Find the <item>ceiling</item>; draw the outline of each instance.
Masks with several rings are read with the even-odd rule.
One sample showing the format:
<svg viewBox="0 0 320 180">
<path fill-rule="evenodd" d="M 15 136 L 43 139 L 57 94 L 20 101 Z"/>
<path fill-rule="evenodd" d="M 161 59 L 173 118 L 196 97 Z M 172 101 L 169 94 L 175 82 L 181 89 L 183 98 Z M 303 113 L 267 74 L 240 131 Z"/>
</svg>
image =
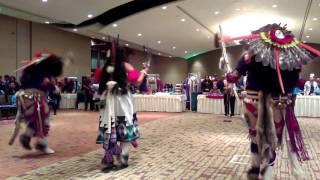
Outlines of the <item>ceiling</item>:
<svg viewBox="0 0 320 180">
<path fill-rule="evenodd" d="M 249 34 L 251 30 L 254 30 L 268 23 L 278 23 L 287 24 L 288 29 L 293 31 L 297 38 L 312 43 L 320 43 L 320 0 L 186 0 L 165 4 L 166 8 L 159 6 L 124 18 L 105 26 L 92 26 L 80 29 L 76 32 L 97 38 L 102 38 L 109 35 L 115 37 L 119 34 L 125 44 L 136 47 L 145 45 L 155 50 L 159 55 L 183 57 L 188 58 L 203 52 L 209 51 L 214 49 L 214 33 L 218 33 L 218 25 L 221 24 L 223 30 L 224 36 L 231 37 Z M 130 2 L 129 0 L 55 0 L 49 0 L 45 4 L 39 0 L 0 0 L 0 3 L 7 6 L 47 18 L 51 21 L 61 21 L 76 24 L 88 20 L 88 14 L 92 14 L 96 16 L 125 3 Z M 137 36 L 140 32 L 141 36 Z"/>
</svg>

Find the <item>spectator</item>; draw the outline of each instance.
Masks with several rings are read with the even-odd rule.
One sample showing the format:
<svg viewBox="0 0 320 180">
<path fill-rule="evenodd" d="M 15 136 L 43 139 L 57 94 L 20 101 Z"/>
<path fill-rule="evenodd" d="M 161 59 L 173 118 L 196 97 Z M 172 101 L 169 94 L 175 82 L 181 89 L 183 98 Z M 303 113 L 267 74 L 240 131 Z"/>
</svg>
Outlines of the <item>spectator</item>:
<svg viewBox="0 0 320 180">
<path fill-rule="evenodd" d="M 0 95 L 4 95 L 5 93 L 5 85 L 3 81 L 2 80 L 2 76 L 0 76 Z"/>
<path fill-rule="evenodd" d="M 85 111 L 87 111 L 88 107 L 88 102 L 90 105 L 90 110 L 92 111 L 94 109 L 93 105 L 94 107 L 93 100 L 93 92 L 91 88 L 91 82 L 89 78 L 87 77 L 83 77 L 82 80 L 82 89 L 84 92 L 85 107 Z"/>
<path fill-rule="evenodd" d="M 311 73 L 309 77 L 309 81 L 306 81 L 305 85 L 304 86 L 304 95 L 315 95 L 315 91 L 317 90 L 318 86 L 318 84 L 314 77 L 316 75 L 313 73 Z"/>
<path fill-rule="evenodd" d="M 14 82 L 10 82 L 9 85 L 9 86 L 6 92 L 6 95 L 15 95 L 15 94 L 18 90 L 18 88 L 17 88 L 15 83 Z"/>
<path fill-rule="evenodd" d="M 11 76 L 10 79 L 10 83 L 14 83 L 15 85 L 15 91 L 18 91 L 20 89 L 20 85 L 19 84 L 16 80 L 16 77 L 15 76 Z"/>
<path fill-rule="evenodd" d="M 49 101 L 49 105 L 50 105 L 54 112 L 54 115 L 56 115 L 56 113 L 60 106 L 60 102 L 61 98 L 60 91 L 61 91 L 58 85 L 57 84 L 57 80 L 55 79 L 53 79 L 50 84 L 48 89 L 49 93 L 48 97 Z"/>
<path fill-rule="evenodd" d="M 212 89 L 212 84 L 211 79 L 210 81 L 208 74 L 203 81 L 201 85 L 202 91 L 203 92 L 210 92 Z"/>
</svg>

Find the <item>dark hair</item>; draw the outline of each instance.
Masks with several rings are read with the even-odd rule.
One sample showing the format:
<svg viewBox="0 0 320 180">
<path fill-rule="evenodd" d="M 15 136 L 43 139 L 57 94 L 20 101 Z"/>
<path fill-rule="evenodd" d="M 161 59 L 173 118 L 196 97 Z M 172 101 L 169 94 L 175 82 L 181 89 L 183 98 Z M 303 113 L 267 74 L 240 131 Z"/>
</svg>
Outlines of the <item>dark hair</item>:
<svg viewBox="0 0 320 180">
<path fill-rule="evenodd" d="M 107 82 L 112 80 L 118 83 L 115 86 L 111 91 L 114 94 L 118 94 L 123 95 L 128 93 L 127 86 L 128 86 L 127 77 L 127 73 L 124 64 L 125 60 L 126 62 L 128 58 L 128 56 L 133 53 L 128 48 L 124 48 L 118 47 L 116 51 L 116 55 L 114 67 L 114 72 L 110 73 L 107 72 L 108 65 L 109 66 L 113 66 L 110 59 L 108 59 L 106 64 L 103 66 L 101 74 L 101 79 L 99 85 L 99 94 L 102 94 L 103 91 L 106 90 L 106 84 Z"/>
<path fill-rule="evenodd" d="M 48 78 L 57 77 L 61 75 L 63 70 L 63 63 L 60 57 L 53 55 L 52 55 L 47 58 L 36 64 L 34 64 L 30 66 L 23 70 L 22 76 L 20 77 L 20 81 L 22 85 L 32 84 L 37 83 L 41 83 L 43 79 L 43 78 L 48 77 Z"/>
</svg>

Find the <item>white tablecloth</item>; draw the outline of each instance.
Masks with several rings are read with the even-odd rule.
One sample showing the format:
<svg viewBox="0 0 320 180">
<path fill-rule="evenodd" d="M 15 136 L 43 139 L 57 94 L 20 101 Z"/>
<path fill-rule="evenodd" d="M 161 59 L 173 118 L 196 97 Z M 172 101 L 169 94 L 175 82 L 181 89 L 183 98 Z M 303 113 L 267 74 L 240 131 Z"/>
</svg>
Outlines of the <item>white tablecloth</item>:
<svg viewBox="0 0 320 180">
<path fill-rule="evenodd" d="M 295 112 L 296 116 L 311 117 L 320 117 L 320 96 L 297 96 L 295 104 Z"/>
<path fill-rule="evenodd" d="M 74 109 L 75 107 L 76 100 L 77 96 L 77 94 L 70 94 L 62 93 L 61 95 L 60 108 L 63 109 Z"/>
<path fill-rule="evenodd" d="M 204 113 L 220 114 L 219 115 L 226 113 L 224 111 L 224 100 L 222 99 L 218 99 L 206 98 L 206 95 L 198 95 L 197 98 L 197 112 Z M 235 114 L 240 114 L 241 111 L 242 113 L 242 102 L 240 102 L 236 100 L 235 105 Z"/>
<path fill-rule="evenodd" d="M 183 95 L 141 95 L 135 94 L 134 96 L 133 94 L 134 100 L 134 106 L 136 111 L 142 111 L 161 112 L 180 112 L 185 111 L 186 107 L 185 96 Z"/>
</svg>

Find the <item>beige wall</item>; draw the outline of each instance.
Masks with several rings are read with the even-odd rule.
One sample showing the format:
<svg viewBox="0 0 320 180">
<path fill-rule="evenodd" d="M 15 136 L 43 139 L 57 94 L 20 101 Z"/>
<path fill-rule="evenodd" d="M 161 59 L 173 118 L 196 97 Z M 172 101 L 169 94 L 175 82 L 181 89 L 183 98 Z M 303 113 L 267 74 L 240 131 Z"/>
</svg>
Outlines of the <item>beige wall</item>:
<svg viewBox="0 0 320 180">
<path fill-rule="evenodd" d="M 206 75 L 211 75 L 215 74 L 222 75 L 224 74 L 224 72 L 220 70 L 218 64 L 219 64 L 219 60 L 221 56 L 221 50 L 217 49 L 195 57 L 191 59 L 188 60 L 188 66 L 189 72 L 196 73 L 200 72 L 202 78 Z M 233 47 L 228 47 L 227 50 L 231 67 L 235 67 L 244 49 L 240 46 L 235 46 Z"/>
<path fill-rule="evenodd" d="M 16 31 L 17 21 L 16 19 L 0 15 L 0 75 L 4 75 L 7 74 L 11 75 L 15 75 L 16 74 L 12 72 L 16 69 L 17 65 L 17 60 L 16 56 L 17 52 L 17 42 Z"/>
<path fill-rule="evenodd" d="M 51 26 L 34 23 L 32 23 L 32 40 L 31 38 L 32 46 L 32 54 L 40 50 L 46 50 L 57 54 L 61 56 L 66 56 L 73 53 L 73 63 L 69 66 L 65 66 L 64 76 L 76 76 L 79 78 L 84 75 L 90 75 L 91 48 L 90 42 L 90 38 L 72 33 L 57 29 Z"/>
<path fill-rule="evenodd" d="M 160 74 L 160 77 L 164 83 L 179 83 L 185 79 L 188 73 L 188 63 L 186 60 L 179 58 L 170 58 L 159 56 L 153 56 L 151 67 L 149 71 L 150 74 Z M 134 55 L 130 56 L 130 63 L 137 69 L 142 69 L 142 63 L 146 61 L 146 56 L 144 52 L 140 51 L 134 51 Z"/>
</svg>

